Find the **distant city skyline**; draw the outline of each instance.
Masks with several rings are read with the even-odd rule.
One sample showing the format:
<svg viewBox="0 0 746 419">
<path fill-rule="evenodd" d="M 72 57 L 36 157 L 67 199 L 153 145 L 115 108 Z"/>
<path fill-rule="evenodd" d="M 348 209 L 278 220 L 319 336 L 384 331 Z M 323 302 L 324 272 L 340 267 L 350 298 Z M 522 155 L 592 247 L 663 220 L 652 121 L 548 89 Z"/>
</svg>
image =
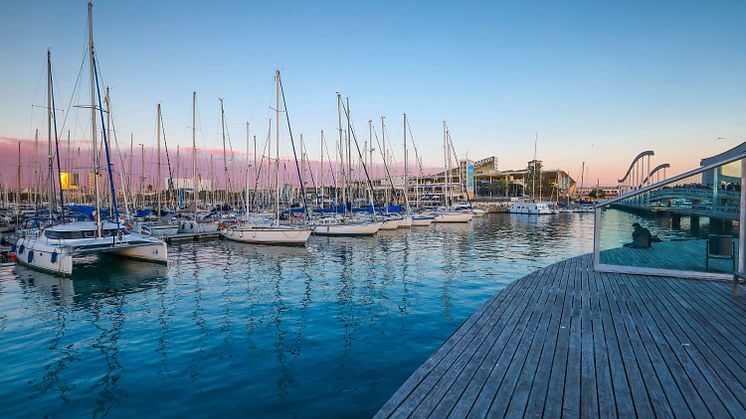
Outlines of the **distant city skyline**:
<svg viewBox="0 0 746 419">
<path fill-rule="evenodd" d="M 197 91 L 199 148 L 221 149 L 219 99 L 224 98 L 228 131 L 233 150 L 244 151 L 246 120 L 260 142 L 267 136 L 267 118 L 274 117 L 274 69 L 282 71 L 294 136 L 304 135 L 310 159 L 319 160 L 319 131 L 323 129 L 331 152 L 337 137 L 336 91 L 349 98 L 359 140 L 368 139 L 367 120 L 372 119 L 380 137 L 380 115 L 386 116 L 387 136 L 398 161 L 402 160 L 402 113 L 408 113 L 415 141 L 427 167 L 442 165 L 441 122 L 447 120 L 459 156 L 475 159 L 496 155 L 500 169 L 522 168 L 534 155 L 534 136 L 538 133 L 538 158 L 551 168 L 562 168 L 576 178 L 585 160 L 590 180 L 612 185 L 640 150 L 654 149 L 656 163 L 671 162 L 670 175 L 696 166 L 700 159 L 733 147 L 746 139 L 746 52 L 741 45 L 746 36 L 746 2 L 633 2 L 600 4 L 589 2 L 523 2 L 510 4 L 415 2 L 337 5 L 284 2 L 253 4 L 241 2 L 99 2 L 94 3 L 94 31 L 102 78 L 112 89 L 112 103 L 121 147 L 133 132 L 136 144 L 155 145 L 155 104 L 162 103 L 169 147 L 190 147 L 191 93 Z M 78 88 L 74 91 L 86 46 L 86 2 L 4 2 L 2 3 L 5 36 L 0 38 L 0 128 L 3 182 L 15 173 L 16 139 L 29 140 L 37 127 L 46 141 L 46 123 L 45 106 L 46 49 L 51 48 L 59 117 L 75 140 L 89 138 L 87 112 L 74 106 L 87 104 L 87 63 Z M 291 155 L 285 129 L 282 155 Z"/>
</svg>

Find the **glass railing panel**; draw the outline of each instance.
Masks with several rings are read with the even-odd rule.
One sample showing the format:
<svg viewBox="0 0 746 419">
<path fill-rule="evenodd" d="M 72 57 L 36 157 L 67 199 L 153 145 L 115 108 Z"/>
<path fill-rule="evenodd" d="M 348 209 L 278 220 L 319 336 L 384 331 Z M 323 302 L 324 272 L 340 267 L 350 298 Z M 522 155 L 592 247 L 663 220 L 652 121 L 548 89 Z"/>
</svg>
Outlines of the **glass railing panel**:
<svg viewBox="0 0 746 419">
<path fill-rule="evenodd" d="M 740 160 L 648 191 L 636 194 L 628 198 L 602 207 L 597 228 L 599 253 L 597 259 L 600 264 L 645 269 L 731 274 L 737 266 L 738 252 L 740 189 Z"/>
</svg>

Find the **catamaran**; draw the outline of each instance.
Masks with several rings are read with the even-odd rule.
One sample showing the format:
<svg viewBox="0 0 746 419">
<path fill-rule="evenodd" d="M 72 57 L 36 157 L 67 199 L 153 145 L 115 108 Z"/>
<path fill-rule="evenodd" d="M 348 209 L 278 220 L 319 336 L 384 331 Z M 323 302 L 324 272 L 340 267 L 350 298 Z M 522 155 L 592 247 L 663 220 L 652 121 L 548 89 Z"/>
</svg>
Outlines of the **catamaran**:
<svg viewBox="0 0 746 419">
<path fill-rule="evenodd" d="M 32 228 L 21 232 L 13 250 L 18 263 L 36 269 L 65 276 L 72 275 L 75 260 L 80 256 L 105 254 L 160 263 L 167 263 L 167 253 L 166 244 L 158 238 L 137 233 L 128 232 L 119 222 L 116 196 L 109 155 L 109 147 L 106 129 L 102 131 L 111 197 L 111 204 L 114 211 L 114 222 L 104 222 L 101 217 L 99 180 L 100 166 L 98 149 L 96 121 L 98 111 L 103 126 L 104 119 L 96 63 L 93 35 L 92 12 L 92 3 L 88 2 L 88 34 L 89 48 L 92 152 L 94 164 L 94 178 L 95 208 L 93 221 L 78 221 L 55 224 L 53 216 L 55 208 L 54 187 L 55 176 L 52 161 L 55 155 L 52 151 L 52 128 L 54 123 L 54 137 L 57 141 L 56 121 L 54 107 L 51 56 L 48 51 L 48 100 L 49 154 L 48 226 L 44 228 Z M 60 206 L 64 219 L 64 202 L 60 183 Z"/>
</svg>

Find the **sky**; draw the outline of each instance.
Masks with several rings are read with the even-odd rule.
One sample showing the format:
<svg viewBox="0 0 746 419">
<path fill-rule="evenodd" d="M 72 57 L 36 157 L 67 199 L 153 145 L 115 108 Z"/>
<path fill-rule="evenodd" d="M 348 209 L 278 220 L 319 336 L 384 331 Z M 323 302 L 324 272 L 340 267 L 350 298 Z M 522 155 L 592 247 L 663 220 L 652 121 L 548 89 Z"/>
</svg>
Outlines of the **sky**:
<svg viewBox="0 0 746 419">
<path fill-rule="evenodd" d="M 588 170 L 586 177 L 610 185 L 623 175 L 634 156 L 645 149 L 655 150 L 654 164 L 670 162 L 672 175 L 696 167 L 700 160 L 746 141 L 746 1 L 674 1 L 454 2 L 414 1 L 379 2 L 101 1 L 94 3 L 94 35 L 103 84 L 111 86 L 113 113 L 120 143 L 155 144 L 155 106 L 161 102 L 168 147 L 187 146 L 191 143 L 191 94 L 197 91 L 198 147 L 208 149 L 221 149 L 219 98 L 223 98 L 230 143 L 237 151 L 245 148 L 246 121 L 262 144 L 267 134 L 267 119 L 274 116 L 274 70 L 281 71 L 294 136 L 303 133 L 310 158 L 318 158 L 320 130 L 324 129 L 330 150 L 338 137 L 336 91 L 349 98 L 352 115 L 360 141 L 368 138 L 367 120 L 373 119 L 380 137 L 380 116 L 386 116 L 386 132 L 398 160 L 402 159 L 402 113 L 408 115 L 415 143 L 427 166 L 442 165 L 442 121 L 447 121 L 458 156 L 474 159 L 497 155 L 499 169 L 523 168 L 534 155 L 534 138 L 538 135 L 538 156 L 548 168 L 563 168 L 576 178 L 584 161 Z M 46 136 L 45 93 L 47 47 L 52 51 L 57 108 L 75 140 L 89 139 L 87 110 L 88 84 L 87 62 L 79 88 L 75 88 L 86 47 L 86 5 L 84 1 L 0 1 L 0 158 L 6 180 L 13 174 L 7 157 L 17 149 L 16 139 L 30 139 L 37 128 Z M 283 127 L 282 155 L 290 155 L 287 127 Z"/>
</svg>

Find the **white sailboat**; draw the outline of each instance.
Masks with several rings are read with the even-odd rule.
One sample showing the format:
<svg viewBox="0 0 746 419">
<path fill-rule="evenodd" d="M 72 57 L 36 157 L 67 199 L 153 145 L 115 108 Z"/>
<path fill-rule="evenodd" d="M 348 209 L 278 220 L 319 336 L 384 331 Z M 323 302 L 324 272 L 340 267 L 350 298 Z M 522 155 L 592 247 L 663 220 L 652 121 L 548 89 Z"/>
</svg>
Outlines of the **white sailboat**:
<svg viewBox="0 0 746 419">
<path fill-rule="evenodd" d="M 156 120 L 156 130 L 157 134 L 156 138 L 157 146 L 157 172 L 155 189 L 157 196 L 157 200 L 156 215 L 149 220 L 138 222 L 133 225 L 133 231 L 139 232 L 161 238 L 170 237 L 176 235 L 179 231 L 179 225 L 162 219 L 162 202 L 161 179 L 161 152 L 160 145 L 161 123 L 161 108 L 160 103 L 157 105 Z"/>
<path fill-rule="evenodd" d="M 350 194 L 347 190 L 351 181 L 345 176 L 350 174 L 350 164 L 351 158 L 349 154 L 346 159 L 348 166 L 348 170 L 344 171 L 345 163 L 345 154 L 344 150 L 340 150 L 342 174 L 344 181 L 344 185 L 342 189 L 342 199 L 345 209 L 345 215 L 335 214 L 311 221 L 309 224 L 313 229 L 313 234 L 321 236 L 362 237 L 375 235 L 382 227 L 384 223 L 380 220 L 371 220 L 349 215 L 348 200 L 346 197 Z M 341 95 L 337 92 L 339 130 L 340 136 L 340 147 L 345 149 L 349 152 L 351 148 L 349 133 L 347 136 L 347 143 L 346 148 L 343 137 L 342 122 L 342 106 Z M 347 113 L 348 127 L 348 132 L 350 131 L 349 118 L 349 109 Z M 372 206 L 372 191 L 370 200 Z"/>
<path fill-rule="evenodd" d="M 451 161 L 450 142 L 448 136 L 448 129 L 445 121 L 443 121 L 444 151 L 445 170 L 444 191 L 444 209 L 438 213 L 433 221 L 435 223 L 466 223 L 472 220 L 473 214 L 469 211 L 459 210 L 450 206 L 450 204 L 453 200 L 453 192 L 449 186 L 452 167 L 451 166 Z"/>
<path fill-rule="evenodd" d="M 100 99 L 97 104 L 97 79 L 92 21 L 92 3 L 88 2 L 88 32 L 89 44 L 92 153 L 94 162 L 95 220 L 63 223 L 44 228 L 23 231 L 14 246 L 14 250 L 17 262 L 25 266 L 55 274 L 68 276 L 72 274 L 75 260 L 78 256 L 105 254 L 160 263 L 167 263 L 167 253 L 166 244 L 157 238 L 127 231 L 118 221 L 118 213 L 116 209 L 116 195 L 109 162 L 108 144 L 105 129 L 103 132 L 112 202 L 116 223 L 102 222 L 100 207 L 101 196 L 98 183 L 100 168 L 97 140 L 96 116 L 101 107 Z M 48 107 L 49 143 L 51 151 L 53 110 L 54 108 L 51 69 L 51 58 L 48 51 Z M 50 223 L 52 218 L 54 202 L 52 182 L 55 178 L 51 162 L 53 155 L 50 150 L 49 177 L 50 181 L 48 197 Z"/>
<path fill-rule="evenodd" d="M 251 217 L 249 212 L 248 199 L 246 201 L 246 208 L 247 219 L 240 224 L 224 227 L 221 231 L 221 236 L 226 239 L 246 243 L 280 245 L 296 245 L 305 246 L 312 232 L 312 228 L 306 226 L 286 225 L 281 225 L 279 221 L 280 207 L 279 208 L 280 196 L 279 174 L 280 166 L 280 131 L 279 114 L 281 81 L 279 69 L 275 73 L 276 93 L 276 149 L 275 172 L 275 216 L 274 223 L 267 217 Z M 248 171 L 247 169 L 246 195 L 248 198 Z M 249 143 L 247 135 L 247 162 L 249 151 Z M 283 98 L 283 104 L 287 116 L 287 107 Z M 299 179 L 300 185 L 303 185 L 303 180 Z"/>
<path fill-rule="evenodd" d="M 192 215 L 193 219 L 184 220 L 179 223 L 178 234 L 197 234 L 214 233 L 218 231 L 219 225 L 219 220 L 214 219 L 208 214 L 201 214 L 198 212 L 199 194 L 199 187 L 197 175 L 197 162 L 196 133 L 196 92 L 193 92 L 192 111 L 192 171 L 193 193 L 193 202 L 194 210 Z"/>
<path fill-rule="evenodd" d="M 535 143 L 533 164 L 532 173 L 532 183 L 531 199 L 521 199 L 514 203 L 507 209 L 510 214 L 537 215 L 551 215 L 556 213 L 551 203 L 542 200 L 541 191 L 541 170 L 539 167 L 539 199 L 537 200 L 535 196 L 537 163 L 537 153 L 538 133 L 535 138 Z"/>
</svg>

